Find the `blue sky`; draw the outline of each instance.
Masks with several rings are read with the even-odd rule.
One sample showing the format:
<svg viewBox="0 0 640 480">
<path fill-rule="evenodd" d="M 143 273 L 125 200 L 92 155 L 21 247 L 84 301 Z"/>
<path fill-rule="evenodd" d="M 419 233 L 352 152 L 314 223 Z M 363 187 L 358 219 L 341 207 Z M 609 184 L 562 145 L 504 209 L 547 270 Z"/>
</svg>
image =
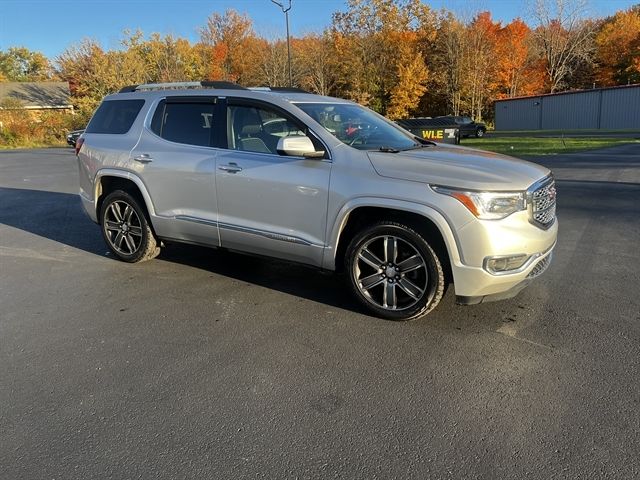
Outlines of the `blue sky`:
<svg viewBox="0 0 640 480">
<path fill-rule="evenodd" d="M 152 32 L 169 33 L 196 41 L 198 37 L 197 29 L 206 23 L 206 18 L 214 11 L 221 12 L 228 8 L 233 8 L 250 16 L 258 33 L 268 37 L 284 36 L 284 17 L 280 9 L 268 0 L 85 0 L 0 0 L 0 49 L 5 50 L 11 46 L 23 46 L 40 51 L 52 58 L 61 53 L 64 49 L 86 37 L 97 39 L 105 48 L 118 48 L 122 30 L 128 28 L 133 30 L 140 28 L 146 35 Z M 294 35 L 323 30 L 331 21 L 331 13 L 345 9 L 346 0 L 293 0 L 293 7 L 290 13 L 291 30 Z M 423 2 L 436 9 L 444 7 L 459 13 L 471 14 L 475 11 L 490 10 L 496 19 L 507 22 L 518 16 L 527 19 L 527 1 L 494 0 L 432 0 Z M 628 8 L 640 0 L 591 0 L 590 13 L 594 16 L 606 16 L 620 9 Z"/>
</svg>

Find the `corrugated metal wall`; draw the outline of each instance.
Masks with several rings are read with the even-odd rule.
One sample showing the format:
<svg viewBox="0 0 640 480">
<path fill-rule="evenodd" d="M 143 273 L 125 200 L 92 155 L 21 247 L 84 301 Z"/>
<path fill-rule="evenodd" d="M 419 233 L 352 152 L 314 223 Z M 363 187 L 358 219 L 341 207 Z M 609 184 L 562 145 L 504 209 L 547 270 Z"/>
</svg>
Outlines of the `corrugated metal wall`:
<svg viewBox="0 0 640 480">
<path fill-rule="evenodd" d="M 586 91 L 588 92 L 575 93 L 542 97 L 542 129 L 598 129 L 599 104 L 600 91 Z"/>
<path fill-rule="evenodd" d="M 640 85 L 636 86 L 598 89 L 583 91 L 497 101 L 495 105 L 496 130 L 538 130 L 605 129 L 640 129 Z"/>
<path fill-rule="evenodd" d="M 540 103 L 541 97 L 527 97 L 529 98 L 516 99 L 496 102 L 495 107 L 495 122 L 496 130 L 534 130 L 540 128 Z"/>
<path fill-rule="evenodd" d="M 640 128 L 640 86 L 633 88 L 602 90 L 602 103 L 601 124 L 600 128 L 605 129 L 617 129 Z"/>
</svg>

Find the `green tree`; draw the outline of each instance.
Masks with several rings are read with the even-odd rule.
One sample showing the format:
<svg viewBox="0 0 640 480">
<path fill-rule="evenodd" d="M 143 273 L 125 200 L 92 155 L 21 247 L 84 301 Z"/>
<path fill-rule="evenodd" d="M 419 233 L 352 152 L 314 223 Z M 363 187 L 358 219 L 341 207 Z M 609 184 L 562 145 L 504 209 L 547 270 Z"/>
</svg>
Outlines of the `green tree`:
<svg viewBox="0 0 640 480">
<path fill-rule="evenodd" d="M 31 81 L 40 81 L 52 79 L 53 70 L 50 62 L 42 53 L 30 50 L 24 47 L 10 47 L 6 52 L 0 51 L 0 76 L 8 81 L 16 81 L 20 82 Z"/>
</svg>

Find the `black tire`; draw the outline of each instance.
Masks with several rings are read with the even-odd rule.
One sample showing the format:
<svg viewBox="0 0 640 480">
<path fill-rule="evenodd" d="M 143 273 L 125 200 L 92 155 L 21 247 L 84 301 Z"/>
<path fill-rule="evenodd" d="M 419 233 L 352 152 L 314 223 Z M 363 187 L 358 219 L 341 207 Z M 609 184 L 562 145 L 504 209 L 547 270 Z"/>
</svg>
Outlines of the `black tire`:
<svg viewBox="0 0 640 480">
<path fill-rule="evenodd" d="M 159 243 L 152 230 L 145 210 L 141 206 L 136 198 L 127 192 L 120 190 L 116 190 L 108 195 L 102 204 L 100 215 L 100 224 L 104 240 L 112 253 L 122 261 L 133 263 L 154 259 L 160 252 Z"/>
<path fill-rule="evenodd" d="M 355 296 L 370 312 L 384 319 L 403 321 L 414 319 L 426 315 L 436 307 L 444 294 L 445 284 L 444 272 L 438 255 L 423 236 L 406 224 L 390 221 L 382 221 L 365 228 L 354 236 L 347 249 L 345 259 L 345 268 L 350 286 Z M 423 265 L 413 269 L 421 260 Z M 392 253 L 394 258 L 390 259 L 388 255 Z M 380 262 L 380 267 L 373 267 Z"/>
<path fill-rule="evenodd" d="M 484 137 L 485 131 L 486 130 L 482 128 L 478 128 L 476 131 L 476 135 L 475 133 L 476 138 L 480 138 Z"/>
</svg>

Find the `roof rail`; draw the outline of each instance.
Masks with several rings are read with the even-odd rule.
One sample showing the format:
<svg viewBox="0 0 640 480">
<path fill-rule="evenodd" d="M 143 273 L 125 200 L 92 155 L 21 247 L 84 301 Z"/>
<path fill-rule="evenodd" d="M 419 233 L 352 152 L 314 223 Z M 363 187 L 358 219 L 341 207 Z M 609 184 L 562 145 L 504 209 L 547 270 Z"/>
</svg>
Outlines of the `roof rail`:
<svg viewBox="0 0 640 480">
<path fill-rule="evenodd" d="M 247 90 L 246 88 L 239 85 L 235 83 L 226 81 L 202 81 L 198 83 L 200 83 L 202 87 L 207 88 L 224 89 Z"/>
<path fill-rule="evenodd" d="M 272 92 L 289 93 L 311 93 L 303 89 L 295 87 L 277 87 L 261 86 L 256 87 L 250 87 L 247 89 L 254 91 Z"/>
<path fill-rule="evenodd" d="M 275 92 L 296 93 L 311 93 L 303 89 L 296 87 L 270 87 L 270 90 Z"/>
<path fill-rule="evenodd" d="M 119 90 L 119 93 L 123 93 L 134 92 L 136 89 L 138 85 L 128 85 L 130 86 L 126 86 Z"/>
<path fill-rule="evenodd" d="M 223 89 L 246 90 L 246 88 L 232 82 L 222 81 L 194 81 L 190 82 L 180 82 L 158 83 L 153 83 L 127 86 L 121 89 L 119 93 L 124 93 L 140 91 L 160 90 L 171 89 L 195 89 L 200 88 Z"/>
</svg>

